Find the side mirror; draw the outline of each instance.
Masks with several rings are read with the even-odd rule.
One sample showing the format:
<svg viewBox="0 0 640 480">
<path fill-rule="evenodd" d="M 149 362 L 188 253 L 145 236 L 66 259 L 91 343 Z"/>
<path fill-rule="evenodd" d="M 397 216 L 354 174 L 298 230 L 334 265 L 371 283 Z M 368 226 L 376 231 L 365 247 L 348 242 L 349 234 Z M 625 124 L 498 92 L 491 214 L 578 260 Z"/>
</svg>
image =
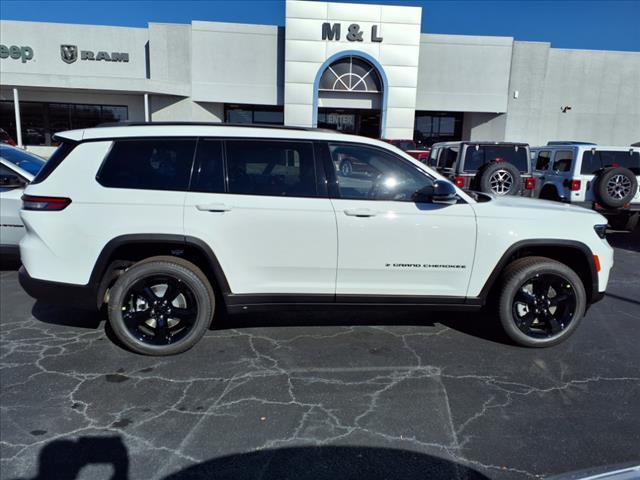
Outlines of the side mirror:
<svg viewBox="0 0 640 480">
<path fill-rule="evenodd" d="M 417 203 L 451 204 L 455 204 L 457 201 L 457 193 L 455 187 L 449 182 L 442 180 L 436 180 L 432 185 L 424 187 L 413 194 L 413 200 Z"/>
<path fill-rule="evenodd" d="M 0 188 L 16 188 L 23 187 L 26 182 L 16 175 L 10 174 L 6 174 L 4 175 L 0 175 Z"/>
</svg>

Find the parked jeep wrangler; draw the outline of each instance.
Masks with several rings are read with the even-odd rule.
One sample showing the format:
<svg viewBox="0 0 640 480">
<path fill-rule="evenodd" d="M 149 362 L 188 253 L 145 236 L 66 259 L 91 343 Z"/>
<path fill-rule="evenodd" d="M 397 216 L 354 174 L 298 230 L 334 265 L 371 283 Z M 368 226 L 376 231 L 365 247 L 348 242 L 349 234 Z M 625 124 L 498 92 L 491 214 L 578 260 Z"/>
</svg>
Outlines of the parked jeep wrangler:
<svg viewBox="0 0 640 480">
<path fill-rule="evenodd" d="M 605 238 L 606 219 L 595 212 L 560 204 L 522 198 L 466 193 L 409 155 L 381 141 L 313 129 L 191 124 L 135 124 L 64 132 L 55 136 L 61 147 L 25 190 L 21 215 L 27 231 L 20 243 L 23 264 L 19 277 L 23 288 L 35 298 L 74 306 L 107 307 L 109 323 L 118 339 L 133 351 L 154 355 L 174 354 L 192 347 L 223 312 L 308 305 L 325 307 L 335 305 L 418 306 L 422 308 L 479 309 L 492 299 L 503 327 L 514 343 L 538 348 L 558 343 L 575 331 L 588 306 L 604 296 L 614 253 Z M 358 168 L 343 172 L 343 159 L 350 158 Z"/>
<path fill-rule="evenodd" d="M 535 185 L 535 181 L 532 175 L 529 160 L 529 145 L 524 143 L 492 142 L 478 142 L 464 141 L 433 144 L 431 155 L 427 163 L 453 182 L 460 188 L 497 195 L 513 195 L 532 196 Z"/>
<path fill-rule="evenodd" d="M 638 186 L 640 179 L 640 147 L 611 147 L 579 142 L 550 142 L 547 146 L 532 148 L 532 159 L 537 180 L 536 196 L 540 198 L 573 204 L 596 210 L 603 214 L 614 229 L 625 230 L 632 230 L 636 228 L 640 217 L 640 193 Z"/>
</svg>

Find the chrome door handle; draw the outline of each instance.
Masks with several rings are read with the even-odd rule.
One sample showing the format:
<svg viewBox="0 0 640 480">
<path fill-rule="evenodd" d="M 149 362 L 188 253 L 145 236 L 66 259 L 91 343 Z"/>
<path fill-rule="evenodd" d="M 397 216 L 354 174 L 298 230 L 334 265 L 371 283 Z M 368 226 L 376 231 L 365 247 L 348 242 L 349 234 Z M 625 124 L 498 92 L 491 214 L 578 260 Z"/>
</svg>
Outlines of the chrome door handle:
<svg viewBox="0 0 640 480">
<path fill-rule="evenodd" d="M 358 208 L 354 209 L 348 209 L 344 210 L 344 213 L 349 216 L 362 217 L 371 217 L 375 216 L 379 213 L 378 212 L 374 210 L 363 208 Z"/>
<path fill-rule="evenodd" d="M 209 204 L 200 204 L 195 206 L 199 211 L 220 212 L 230 211 L 232 208 L 231 206 L 221 203 L 213 203 Z"/>
</svg>

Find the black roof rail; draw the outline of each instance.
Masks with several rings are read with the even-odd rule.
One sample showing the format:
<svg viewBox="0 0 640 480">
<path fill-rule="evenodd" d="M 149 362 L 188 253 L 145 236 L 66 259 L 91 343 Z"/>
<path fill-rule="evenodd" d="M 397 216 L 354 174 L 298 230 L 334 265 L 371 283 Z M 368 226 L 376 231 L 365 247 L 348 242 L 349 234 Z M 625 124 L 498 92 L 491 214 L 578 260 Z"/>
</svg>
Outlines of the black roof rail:
<svg viewBox="0 0 640 480">
<path fill-rule="evenodd" d="M 289 126 L 276 124 L 235 123 L 209 122 L 177 121 L 153 121 L 149 122 L 131 121 L 125 121 L 121 122 L 108 122 L 99 124 L 94 128 L 113 127 L 144 126 L 201 126 L 232 127 L 261 128 L 287 130 L 306 131 L 313 131 L 337 133 L 342 133 L 335 130 L 312 127 Z"/>
<path fill-rule="evenodd" d="M 575 141 L 548 141 L 546 146 L 561 145 L 595 145 L 597 144 L 593 142 Z"/>
</svg>

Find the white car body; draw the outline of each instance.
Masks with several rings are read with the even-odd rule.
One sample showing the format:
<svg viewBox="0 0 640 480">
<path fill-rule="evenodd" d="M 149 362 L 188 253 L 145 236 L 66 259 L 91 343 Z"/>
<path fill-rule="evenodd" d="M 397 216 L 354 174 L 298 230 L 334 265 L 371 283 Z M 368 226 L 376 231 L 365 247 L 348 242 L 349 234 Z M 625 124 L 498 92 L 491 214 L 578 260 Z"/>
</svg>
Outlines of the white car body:
<svg viewBox="0 0 640 480">
<path fill-rule="evenodd" d="M 484 197 L 479 202 L 458 188 L 458 203 L 452 205 L 422 204 L 406 201 L 292 197 L 105 188 L 95 178 L 115 139 L 186 137 L 285 139 L 321 142 L 343 142 L 373 146 L 415 166 L 433 180 L 444 177 L 393 146 L 377 140 L 315 130 L 192 125 L 148 126 L 110 127 L 64 132 L 58 138 L 78 145 L 42 183 L 28 185 L 26 195 L 70 198 L 73 202 L 64 210 L 53 212 L 22 210 L 21 215 L 28 232 L 19 245 L 25 272 L 33 282 L 79 289 L 91 287 L 93 296 L 101 280 L 97 267 L 120 239 L 142 242 L 146 239 L 171 238 L 202 246 L 203 251 L 212 253 L 227 282 L 225 296 L 227 307 L 245 307 L 253 303 L 328 302 L 360 303 L 369 298 L 382 303 L 405 303 L 479 306 L 483 303 L 489 285 L 510 253 L 526 244 L 531 249 L 544 247 L 550 253 L 565 246 L 578 246 L 595 273 L 592 255 L 599 259 L 599 272 L 585 288 L 594 302 L 605 291 L 613 261 L 613 248 L 594 232 L 594 226 L 607 223 L 599 213 L 573 206 L 515 197 L 495 198 Z M 103 292 L 98 290 L 98 304 Z"/>
<path fill-rule="evenodd" d="M 25 230 L 24 226 L 20 217 L 20 211 L 22 204 L 21 198 L 24 192 L 24 186 L 12 188 L 4 188 L 0 185 L 0 250 L 6 254 L 13 254 L 18 253 L 19 240 L 23 237 Z M 6 150 L 19 150 L 15 147 L 6 145 L 2 145 L 0 153 L 0 167 L 4 172 L 8 172 L 17 176 L 23 181 L 25 185 L 31 182 L 35 178 L 33 174 L 21 168 L 17 165 L 2 157 L 2 152 Z M 19 151 L 27 155 L 32 155 L 23 152 Z"/>
</svg>

